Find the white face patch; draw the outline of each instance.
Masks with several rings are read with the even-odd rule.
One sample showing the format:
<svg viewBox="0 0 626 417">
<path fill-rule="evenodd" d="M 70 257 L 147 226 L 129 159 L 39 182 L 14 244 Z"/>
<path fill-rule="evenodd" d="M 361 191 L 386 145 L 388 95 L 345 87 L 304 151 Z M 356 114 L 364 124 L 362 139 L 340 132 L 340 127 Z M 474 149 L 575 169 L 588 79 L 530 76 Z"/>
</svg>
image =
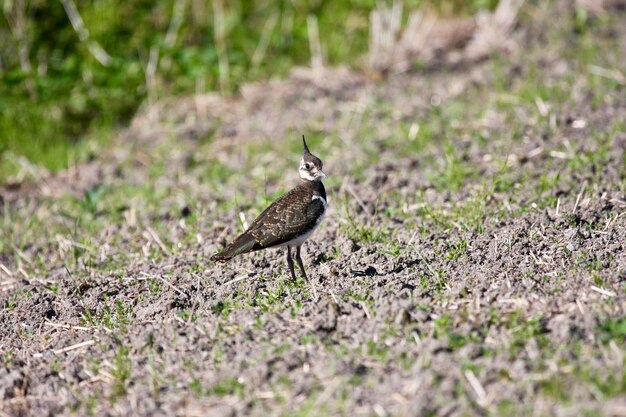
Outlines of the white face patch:
<svg viewBox="0 0 626 417">
<path fill-rule="evenodd" d="M 321 181 L 328 176 L 320 169 L 310 163 L 306 163 L 302 162 L 299 168 L 299 172 L 300 178 L 305 180 L 312 181 Z"/>
<path fill-rule="evenodd" d="M 316 179 L 314 175 L 310 172 L 302 167 L 299 171 L 300 178 L 306 180 L 310 181 L 314 181 Z"/>
</svg>

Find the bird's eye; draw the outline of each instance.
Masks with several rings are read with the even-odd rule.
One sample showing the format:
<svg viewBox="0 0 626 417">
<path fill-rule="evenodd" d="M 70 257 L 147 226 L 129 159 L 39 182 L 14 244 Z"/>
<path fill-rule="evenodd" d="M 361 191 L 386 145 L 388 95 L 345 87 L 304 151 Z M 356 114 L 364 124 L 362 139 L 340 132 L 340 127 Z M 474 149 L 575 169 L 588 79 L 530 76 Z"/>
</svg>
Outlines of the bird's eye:
<svg viewBox="0 0 626 417">
<path fill-rule="evenodd" d="M 309 170 L 310 168 L 311 170 L 311 164 L 309 163 L 305 163 L 304 165 L 305 169 Z"/>
</svg>

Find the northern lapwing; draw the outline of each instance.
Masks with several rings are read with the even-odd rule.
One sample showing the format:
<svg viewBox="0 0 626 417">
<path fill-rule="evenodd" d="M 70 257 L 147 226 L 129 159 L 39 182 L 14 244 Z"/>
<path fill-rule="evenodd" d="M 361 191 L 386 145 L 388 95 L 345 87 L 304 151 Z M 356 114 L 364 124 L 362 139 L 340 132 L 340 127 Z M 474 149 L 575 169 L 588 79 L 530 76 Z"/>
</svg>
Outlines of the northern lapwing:
<svg viewBox="0 0 626 417">
<path fill-rule="evenodd" d="M 323 166 L 322 161 L 310 152 L 303 134 L 304 152 L 299 165 L 300 184 L 279 198 L 263 211 L 252 223 L 248 229 L 220 252 L 212 256 L 212 260 L 219 262 L 225 262 L 238 255 L 273 247 L 286 247 L 287 262 L 292 278 L 296 279 L 293 260 L 291 252 L 295 249 L 295 257 L 305 279 L 307 278 L 301 255 L 301 246 L 311 235 L 320 224 L 327 208 L 327 196 L 322 180 L 327 177 L 322 170 Z"/>
</svg>

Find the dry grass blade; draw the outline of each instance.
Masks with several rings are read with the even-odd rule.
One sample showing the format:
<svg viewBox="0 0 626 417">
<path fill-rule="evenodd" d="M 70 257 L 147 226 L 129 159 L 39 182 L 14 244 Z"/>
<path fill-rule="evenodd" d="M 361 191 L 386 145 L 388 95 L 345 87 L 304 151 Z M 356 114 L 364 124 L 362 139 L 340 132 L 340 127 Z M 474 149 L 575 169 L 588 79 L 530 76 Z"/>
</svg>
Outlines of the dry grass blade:
<svg viewBox="0 0 626 417">
<path fill-rule="evenodd" d="M 484 406 L 488 404 L 487 398 L 487 394 L 485 390 L 480 382 L 475 375 L 472 370 L 469 369 L 464 372 L 464 374 L 470 385 L 476 394 L 479 405 Z"/>
<path fill-rule="evenodd" d="M 166 46 L 171 47 L 175 45 L 181 25 L 182 25 L 186 8 L 187 8 L 188 0 L 181 0 L 174 2 L 172 16 L 164 41 Z"/>
<path fill-rule="evenodd" d="M 158 45 L 154 45 L 150 48 L 148 62 L 146 66 L 145 73 L 145 79 L 146 89 L 148 97 L 148 101 L 149 105 L 154 104 L 156 81 L 156 73 L 158 65 L 159 59 L 159 54 L 160 50 Z"/>
<path fill-rule="evenodd" d="M 265 56 L 272 34 L 275 28 L 278 21 L 278 13 L 273 13 L 268 19 L 265 24 L 258 44 L 254 52 L 252 59 L 252 66 L 255 67 L 259 65 L 263 60 Z"/>
<path fill-rule="evenodd" d="M 367 318 L 367 319 L 371 319 L 372 317 L 366 304 L 362 301 L 360 301 L 359 304 L 364 312 Z"/>
<path fill-rule="evenodd" d="M 72 25 L 72 26 L 78 35 L 81 41 L 86 43 L 89 51 L 96 60 L 103 66 L 108 66 L 111 64 L 112 60 L 111 56 L 95 41 L 90 38 L 89 32 L 85 25 L 83 20 L 78 11 L 75 4 L 72 0 L 61 0 L 61 2 Z"/>
<path fill-rule="evenodd" d="M 12 277 L 13 275 L 12 273 L 4 264 L 0 263 L 0 270 L 2 270 L 7 276 Z"/>
<path fill-rule="evenodd" d="M 0 282 L 0 291 L 4 292 L 5 291 L 9 291 L 13 290 L 16 285 L 17 285 L 18 281 L 12 280 L 14 281 L 6 281 Z"/>
<path fill-rule="evenodd" d="M 339 305 L 339 302 L 333 290 L 331 289 L 330 288 L 329 293 L 330 293 L 334 303 L 336 304 L 334 305 Z"/>
<path fill-rule="evenodd" d="M 229 64 L 226 45 L 226 39 L 225 18 L 223 0 L 213 0 L 214 12 L 214 25 L 215 29 L 214 36 L 215 43 L 217 47 L 220 89 L 223 95 L 229 93 L 229 81 L 230 77 L 229 72 Z"/>
<path fill-rule="evenodd" d="M 626 84 L 626 76 L 620 71 L 616 69 L 609 69 L 601 67 L 594 65 L 590 65 L 588 68 L 590 73 L 599 76 L 611 79 L 620 84 Z"/>
<path fill-rule="evenodd" d="M 165 284 L 176 292 L 186 297 L 187 297 L 187 294 L 172 284 L 167 280 L 161 276 L 159 275 L 151 275 L 146 273 L 142 271 L 141 274 L 149 278 L 155 278 L 159 280 Z"/>
<path fill-rule="evenodd" d="M 220 285 L 223 287 L 239 282 L 247 279 L 251 277 L 251 275 L 244 275 L 235 278 Z"/>
<path fill-rule="evenodd" d="M 576 198 L 575 204 L 572 210 L 572 214 L 575 214 L 578 207 L 581 199 L 584 194 L 586 186 L 586 182 L 583 182 L 583 183 L 579 192 Z"/>
<path fill-rule="evenodd" d="M 167 247 L 164 244 L 154 229 L 148 226 L 146 229 L 147 232 L 152 239 L 165 254 L 170 255 L 171 255 L 171 253 Z"/>
<path fill-rule="evenodd" d="M 54 350 L 53 353 L 55 354 L 59 354 L 64 353 L 81 348 L 90 346 L 96 343 L 96 339 L 92 339 L 79 343 L 60 349 Z"/>
<path fill-rule="evenodd" d="M 557 217 L 559 216 L 560 206 L 560 198 L 557 198 L 557 201 L 555 211 L 555 216 Z"/>
<path fill-rule="evenodd" d="M 242 211 L 240 211 L 239 214 L 239 218 L 242 225 L 244 231 L 248 229 L 249 225 L 247 221 L 245 213 Z"/>
<path fill-rule="evenodd" d="M 311 66 L 315 72 L 320 72 L 323 68 L 323 61 L 321 44 L 319 36 L 319 32 L 317 18 L 315 15 L 307 15 L 307 31 L 309 40 L 309 44 L 311 56 Z"/>
<path fill-rule="evenodd" d="M 606 296 L 611 297 L 616 297 L 617 295 L 615 292 L 607 290 L 604 289 L 596 286 L 590 286 L 591 290 Z"/>
<path fill-rule="evenodd" d="M 362 198 L 359 197 L 359 196 L 351 185 L 345 180 L 344 179 L 343 186 L 348 192 L 352 195 L 365 214 L 369 217 L 373 216 L 372 215 L 372 214 L 368 208 L 365 204 Z"/>
<path fill-rule="evenodd" d="M 71 330 L 85 330 L 85 331 L 89 330 L 93 330 L 92 328 L 81 326 L 73 326 L 64 324 L 54 323 L 49 321 L 45 321 L 44 324 L 46 326 Z"/>
</svg>

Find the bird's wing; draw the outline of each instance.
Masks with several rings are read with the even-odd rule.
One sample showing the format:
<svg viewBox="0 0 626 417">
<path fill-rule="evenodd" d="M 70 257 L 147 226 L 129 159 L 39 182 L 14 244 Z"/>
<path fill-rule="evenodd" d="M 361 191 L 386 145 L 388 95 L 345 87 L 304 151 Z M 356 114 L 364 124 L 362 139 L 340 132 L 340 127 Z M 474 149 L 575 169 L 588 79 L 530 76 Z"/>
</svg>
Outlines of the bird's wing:
<svg viewBox="0 0 626 417">
<path fill-rule="evenodd" d="M 250 234 L 255 237 L 256 242 L 265 248 L 278 245 L 287 242 L 295 237 L 307 232 L 314 228 L 319 218 L 323 213 L 325 209 L 323 202 L 319 199 L 313 199 L 311 193 L 304 198 L 296 192 L 291 192 L 286 194 L 271 205 L 253 222 L 246 234 Z"/>
<path fill-rule="evenodd" d="M 211 258 L 215 261 L 225 262 L 237 255 L 282 244 L 314 228 L 320 217 L 324 213 L 325 207 L 324 202 L 317 198 L 312 198 L 314 193 L 296 188 L 281 197 L 264 210 L 252 223 L 250 227 L 223 250 Z"/>
</svg>

